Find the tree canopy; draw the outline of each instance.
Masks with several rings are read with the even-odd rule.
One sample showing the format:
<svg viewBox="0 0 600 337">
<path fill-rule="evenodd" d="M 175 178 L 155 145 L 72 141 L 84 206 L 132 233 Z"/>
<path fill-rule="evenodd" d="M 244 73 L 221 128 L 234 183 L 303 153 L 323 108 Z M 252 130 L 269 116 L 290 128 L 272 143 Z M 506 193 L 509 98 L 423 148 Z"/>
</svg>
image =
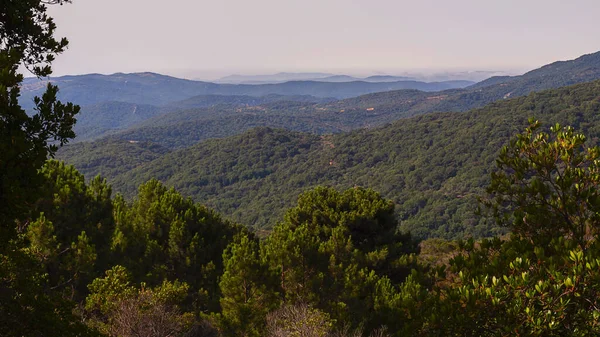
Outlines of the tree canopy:
<svg viewBox="0 0 600 337">
<path fill-rule="evenodd" d="M 36 76 L 43 77 L 51 74 L 51 64 L 56 55 L 63 52 L 69 42 L 65 39 L 56 39 L 54 35 L 56 27 L 51 17 L 46 14 L 47 4 L 61 4 L 65 1 L 8 0 L 2 2 L 0 14 L 0 257 L 0 334 L 16 336 L 46 335 L 49 331 L 66 336 L 81 336 L 93 333 L 73 315 L 73 304 L 52 290 L 38 261 L 54 260 L 53 252 L 56 242 L 52 236 L 55 226 L 44 217 L 30 221 L 27 216 L 37 199 L 41 197 L 43 176 L 38 172 L 49 156 L 53 156 L 58 147 L 74 137 L 72 129 L 79 108 L 70 103 L 64 104 L 57 100 L 57 87 L 49 84 L 42 96 L 34 98 L 35 112 L 29 116 L 19 104 L 20 86 L 24 76 L 18 72 L 19 65 L 23 65 Z M 82 263 L 73 268 L 78 269 L 95 257 L 93 251 L 87 249 L 87 238 L 83 232 L 74 250 L 86 250 L 70 261 Z M 29 249 L 23 250 L 22 237 L 16 236 L 25 232 L 33 244 Z"/>
</svg>

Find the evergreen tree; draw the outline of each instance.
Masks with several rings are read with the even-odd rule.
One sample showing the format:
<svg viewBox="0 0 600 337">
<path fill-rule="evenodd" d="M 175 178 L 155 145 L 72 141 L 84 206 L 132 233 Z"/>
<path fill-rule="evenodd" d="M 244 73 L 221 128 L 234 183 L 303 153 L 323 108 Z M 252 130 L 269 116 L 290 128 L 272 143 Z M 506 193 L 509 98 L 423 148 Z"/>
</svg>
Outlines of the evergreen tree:
<svg viewBox="0 0 600 337">
<path fill-rule="evenodd" d="M 279 294 L 277 290 L 277 275 L 272 273 L 265 261 L 261 259 L 258 241 L 246 234 L 240 234 L 226 249 L 223 256 L 224 264 L 224 271 L 219 285 L 222 293 L 221 302 L 221 313 L 219 319 L 222 330 L 227 336 L 264 336 L 265 318 L 268 313 L 279 306 Z"/>
<path fill-rule="evenodd" d="M 114 259 L 119 261 L 131 271 L 134 282 L 145 282 L 151 285 L 159 285 L 164 279 L 185 281 L 190 287 L 189 305 L 193 305 L 199 311 L 218 311 L 219 293 L 218 278 L 223 272 L 222 253 L 240 228 L 236 225 L 224 220 L 215 212 L 184 197 L 173 189 L 168 189 L 158 181 L 154 179 L 139 187 L 138 197 L 129 205 L 120 197 L 115 198 L 114 207 L 116 226 L 111 245 Z"/>
<path fill-rule="evenodd" d="M 70 103 L 64 104 L 57 100 L 58 87 L 49 84 L 43 96 L 35 98 L 35 112 L 30 116 L 19 105 L 20 84 L 23 80 L 23 75 L 18 73 L 19 64 L 23 64 L 35 75 L 40 77 L 51 75 L 50 65 L 56 55 L 63 52 L 69 42 L 65 39 L 56 40 L 54 36 L 56 25 L 46 12 L 46 3 L 62 3 L 68 1 L 54 0 L 49 2 L 38 0 L 6 0 L 1 4 L 0 27 L 0 103 L 0 219 L 4 238 L 14 236 L 14 220 L 23 216 L 38 196 L 40 184 L 40 177 L 37 172 L 49 156 L 53 156 L 59 146 L 75 136 L 71 128 L 75 122 L 74 116 L 79 112 L 79 108 Z"/>
<path fill-rule="evenodd" d="M 114 229 L 112 212 L 111 189 L 102 178 L 97 177 L 91 181 L 89 187 L 85 182 L 85 178 L 71 166 L 52 160 L 46 163 L 40 172 L 44 182 L 41 188 L 41 196 L 29 211 L 30 223 L 26 230 L 26 241 L 34 252 L 38 250 L 39 242 L 54 242 L 52 252 L 46 256 L 38 256 L 46 269 L 51 287 L 55 290 L 62 291 L 65 296 L 76 301 L 84 300 L 87 290 L 87 284 L 109 265 L 109 241 Z M 49 250 L 48 244 L 43 249 Z"/>
<path fill-rule="evenodd" d="M 397 286 L 406 278 L 414 264 L 414 259 L 408 254 L 416 248 L 408 236 L 397 232 L 397 223 L 394 218 L 394 208 L 392 203 L 383 199 L 375 192 L 359 188 L 347 190 L 341 193 L 331 188 L 319 187 L 299 197 L 298 206 L 288 211 L 283 222 L 278 224 L 265 242 L 265 254 L 270 264 L 280 275 L 281 288 L 286 302 L 312 305 L 330 314 L 339 324 L 348 323 L 354 328 L 366 323 L 365 328 L 371 329 L 381 325 L 401 321 L 402 317 L 394 317 L 389 323 L 384 317 L 393 318 L 383 314 L 391 299 L 399 295 Z"/>
<path fill-rule="evenodd" d="M 38 77 L 51 75 L 50 65 L 56 56 L 67 47 L 67 40 L 54 38 L 56 26 L 46 12 L 46 4 L 63 4 L 63 0 L 5 0 L 0 5 L 0 311 L 0 335 L 13 336 L 33 336 L 46 335 L 79 336 L 91 333 L 72 314 L 72 305 L 53 293 L 49 286 L 39 265 L 32 254 L 21 250 L 22 244 L 16 234 L 24 232 L 28 224 L 25 219 L 30 208 L 40 196 L 42 177 L 38 172 L 48 157 L 53 156 L 58 147 L 74 137 L 72 129 L 79 108 L 69 103 L 64 104 L 57 100 L 57 87 L 49 84 L 45 93 L 34 100 L 35 109 L 29 116 L 21 107 L 18 101 L 23 75 L 18 73 L 19 65 L 23 65 Z M 41 217 L 29 236 L 37 242 L 39 249 L 35 253 L 51 259 L 54 227 L 45 219 Z M 21 220 L 17 228 L 15 220 Z"/>
</svg>

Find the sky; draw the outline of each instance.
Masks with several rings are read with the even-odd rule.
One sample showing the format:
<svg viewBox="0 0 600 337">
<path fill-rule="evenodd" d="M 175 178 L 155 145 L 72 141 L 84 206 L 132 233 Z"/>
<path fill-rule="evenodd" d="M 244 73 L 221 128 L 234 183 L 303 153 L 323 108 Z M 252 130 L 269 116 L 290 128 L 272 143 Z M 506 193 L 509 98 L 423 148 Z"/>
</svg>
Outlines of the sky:
<svg viewBox="0 0 600 337">
<path fill-rule="evenodd" d="M 50 12 L 58 26 L 58 35 L 69 38 L 71 47 L 54 62 L 54 75 L 151 71 L 183 77 L 209 79 L 232 74 L 259 74 L 316 71 L 351 74 L 400 74 L 405 71 L 472 70 L 498 70 L 525 71 L 558 60 L 566 60 L 600 50 L 600 28 L 597 17 L 600 12 L 600 0 L 277 0 L 73 0 L 72 4 L 50 7 Z"/>
</svg>

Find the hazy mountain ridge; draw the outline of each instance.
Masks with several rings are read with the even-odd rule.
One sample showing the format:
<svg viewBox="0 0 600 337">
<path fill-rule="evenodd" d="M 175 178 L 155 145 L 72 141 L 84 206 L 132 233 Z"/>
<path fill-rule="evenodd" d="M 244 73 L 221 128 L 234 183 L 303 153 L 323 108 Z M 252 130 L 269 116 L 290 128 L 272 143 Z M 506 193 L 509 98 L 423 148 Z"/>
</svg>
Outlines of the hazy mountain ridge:
<svg viewBox="0 0 600 337">
<path fill-rule="evenodd" d="M 332 97 L 360 95 L 365 92 L 388 90 L 409 87 L 414 87 L 424 90 L 437 90 L 449 87 L 465 87 L 470 82 L 454 82 L 438 83 L 408 82 L 373 83 L 360 82 L 340 83 L 310 82 L 291 82 L 275 85 L 251 86 L 222 85 L 184 80 L 152 73 L 131 74 L 67 76 L 49 80 L 59 86 L 61 99 L 82 105 L 82 111 L 78 118 L 79 122 L 75 128 L 78 137 L 76 141 L 95 139 L 104 135 L 118 132 L 140 123 L 151 117 L 171 112 L 177 114 L 183 109 L 210 107 L 215 105 L 246 106 L 264 105 L 280 101 L 326 103 L 336 100 Z M 23 93 L 21 101 L 26 109 L 33 109 L 33 97 L 40 94 L 47 82 L 34 79 L 27 79 L 22 87 Z M 223 95 L 232 90 L 236 95 Z M 270 125 L 267 123 L 259 123 L 256 125 Z M 198 92 L 209 93 L 199 95 Z"/>
<path fill-rule="evenodd" d="M 321 73 L 293 73 L 285 72 L 269 75 L 229 75 L 213 81 L 214 83 L 231 84 L 268 84 L 281 83 L 291 81 L 307 81 L 340 82 L 361 81 L 370 82 L 391 82 L 408 80 L 428 82 L 438 82 L 458 80 L 463 80 L 475 82 L 479 82 L 494 76 L 508 73 L 505 71 L 467 71 L 453 70 L 432 72 L 425 70 L 421 72 L 416 71 L 408 72 L 403 72 L 399 75 L 382 74 L 367 76 L 359 76 L 343 74 Z"/>
<path fill-rule="evenodd" d="M 219 84 L 206 82 L 186 80 L 153 73 L 145 73 L 123 74 L 119 73 L 111 75 L 92 74 L 88 75 L 58 77 L 47 80 L 27 79 L 22 86 L 21 102 L 26 109 L 31 109 L 33 105 L 33 97 L 42 93 L 45 84 L 49 81 L 60 87 L 59 95 L 60 99 L 84 106 L 110 101 L 117 101 L 140 104 L 157 105 L 166 105 L 172 102 L 185 100 L 198 95 L 228 95 L 265 96 L 273 94 L 280 95 L 309 95 L 321 98 L 347 98 L 375 92 L 404 89 L 416 89 L 426 91 L 436 91 L 472 85 L 469 81 L 426 82 L 410 81 L 382 82 L 351 82 L 335 83 L 311 81 L 291 81 L 277 84 L 247 85 Z"/>
<path fill-rule="evenodd" d="M 229 76 L 215 81 L 216 83 L 231 84 L 274 84 L 283 83 L 291 81 L 305 81 L 328 82 L 342 83 L 345 82 L 368 82 L 372 83 L 385 82 L 412 81 L 433 82 L 441 82 L 439 81 L 427 81 L 418 79 L 414 77 L 402 76 L 379 75 L 364 77 L 359 77 L 347 75 L 337 75 L 321 73 L 314 74 L 308 73 L 282 73 L 282 75 L 278 74 L 274 75 L 243 76 L 239 75 Z M 444 81 L 455 81 L 456 79 L 449 78 Z"/>
<path fill-rule="evenodd" d="M 288 81 L 317 80 L 337 75 L 329 73 L 313 73 L 311 72 L 303 73 L 281 72 L 276 74 L 266 75 L 243 75 L 235 74 L 226 76 L 213 81 L 214 83 L 227 84 L 268 84 L 288 82 Z"/>
<path fill-rule="evenodd" d="M 250 107 L 189 109 L 184 114 L 178 111 L 149 119 L 135 127 L 114 136 L 127 140 L 152 141 L 171 148 L 187 147 L 205 139 L 230 136 L 240 133 L 258 125 L 319 134 L 337 133 L 360 128 L 372 128 L 404 118 L 432 112 L 460 112 L 481 107 L 496 101 L 520 96 L 549 87 L 560 86 L 563 82 L 555 79 L 571 79 L 568 81 L 586 81 L 590 79 L 600 79 L 600 67 L 595 71 L 589 65 L 600 61 L 600 52 L 567 63 L 567 67 L 546 66 L 522 76 L 495 78 L 486 82 L 491 85 L 481 87 L 477 86 L 464 89 L 454 89 L 437 92 L 427 92 L 416 90 L 402 90 L 381 92 L 320 104 L 290 103 L 281 102 Z M 584 72 L 585 76 L 578 76 Z"/>
<path fill-rule="evenodd" d="M 534 87 L 538 90 L 548 89 L 554 87 L 566 86 L 597 79 L 600 68 L 600 52 L 587 54 L 573 60 L 563 61 L 558 61 L 528 72 L 520 76 L 510 76 L 494 77 L 471 86 L 469 89 L 474 89 L 495 86 L 508 86 L 508 91 L 517 84 L 521 88 L 515 88 L 514 95 L 520 95 L 529 93 L 522 88 Z"/>
</svg>

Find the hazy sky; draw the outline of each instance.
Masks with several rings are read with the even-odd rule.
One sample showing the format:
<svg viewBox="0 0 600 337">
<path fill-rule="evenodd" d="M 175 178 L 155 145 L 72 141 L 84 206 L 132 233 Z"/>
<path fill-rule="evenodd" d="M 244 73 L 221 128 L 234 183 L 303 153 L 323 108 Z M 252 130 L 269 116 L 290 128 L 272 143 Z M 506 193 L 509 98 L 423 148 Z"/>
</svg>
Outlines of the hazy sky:
<svg viewBox="0 0 600 337">
<path fill-rule="evenodd" d="M 413 69 L 529 69 L 557 60 L 571 59 L 600 49 L 600 0 L 295 0 L 73 0 L 73 5 L 51 6 L 51 12 L 59 27 L 59 34 L 70 38 L 70 48 L 54 63 L 55 75 L 97 72 L 102 73 L 152 71 L 191 77 L 209 78 L 232 73 L 269 73 L 283 71 L 321 71 L 354 73 L 377 72 L 393 73 Z"/>
</svg>

